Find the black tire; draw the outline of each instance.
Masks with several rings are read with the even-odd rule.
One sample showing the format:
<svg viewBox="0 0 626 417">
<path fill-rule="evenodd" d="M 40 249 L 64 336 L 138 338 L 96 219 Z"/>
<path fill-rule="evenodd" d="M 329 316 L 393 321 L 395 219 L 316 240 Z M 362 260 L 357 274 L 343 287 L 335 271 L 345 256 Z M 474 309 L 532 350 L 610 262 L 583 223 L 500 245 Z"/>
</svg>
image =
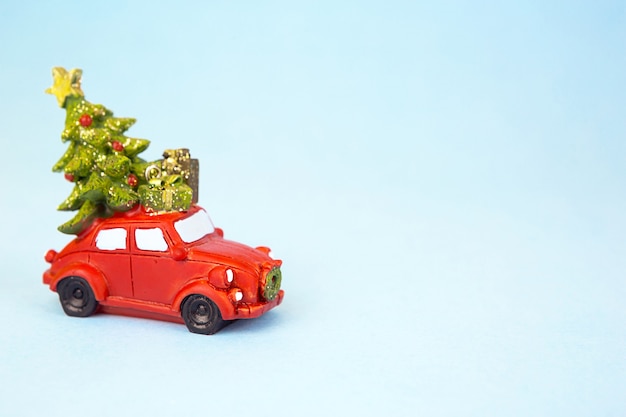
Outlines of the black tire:
<svg viewBox="0 0 626 417">
<path fill-rule="evenodd" d="M 194 294 L 186 298 L 182 306 L 182 317 L 186 325 L 190 332 L 195 333 L 209 335 L 214 334 L 224 327 L 227 322 L 222 319 L 221 313 L 217 305 L 205 296 Z"/>
<path fill-rule="evenodd" d="M 58 283 L 57 289 L 62 307 L 64 311 L 68 316 L 81 317 L 86 317 L 92 315 L 96 310 L 98 306 L 98 302 L 88 282 L 82 278 L 73 276 L 64 279 Z"/>
</svg>

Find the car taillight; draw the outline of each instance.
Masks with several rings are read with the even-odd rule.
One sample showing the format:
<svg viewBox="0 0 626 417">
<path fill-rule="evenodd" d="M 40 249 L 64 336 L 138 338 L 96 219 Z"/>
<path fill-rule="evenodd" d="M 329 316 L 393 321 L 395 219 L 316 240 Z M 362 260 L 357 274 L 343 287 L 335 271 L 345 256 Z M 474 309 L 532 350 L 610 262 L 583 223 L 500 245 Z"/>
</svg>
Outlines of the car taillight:
<svg viewBox="0 0 626 417">
<path fill-rule="evenodd" d="M 58 253 L 55 250 L 51 249 L 49 250 L 48 250 L 44 257 L 46 262 L 51 263 L 53 262 L 56 257 Z"/>
</svg>

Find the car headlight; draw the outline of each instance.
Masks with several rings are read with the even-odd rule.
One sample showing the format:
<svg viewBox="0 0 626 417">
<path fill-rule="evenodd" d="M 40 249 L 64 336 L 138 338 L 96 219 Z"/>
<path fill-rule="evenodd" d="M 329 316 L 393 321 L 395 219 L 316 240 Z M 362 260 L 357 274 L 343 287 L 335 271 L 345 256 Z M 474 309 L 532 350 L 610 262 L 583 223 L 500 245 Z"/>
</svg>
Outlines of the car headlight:
<svg viewBox="0 0 626 417">
<path fill-rule="evenodd" d="M 230 287 L 234 279 L 234 272 L 231 268 L 218 267 L 211 270 L 208 275 L 210 280 L 211 284 L 219 288 L 226 288 Z"/>
</svg>

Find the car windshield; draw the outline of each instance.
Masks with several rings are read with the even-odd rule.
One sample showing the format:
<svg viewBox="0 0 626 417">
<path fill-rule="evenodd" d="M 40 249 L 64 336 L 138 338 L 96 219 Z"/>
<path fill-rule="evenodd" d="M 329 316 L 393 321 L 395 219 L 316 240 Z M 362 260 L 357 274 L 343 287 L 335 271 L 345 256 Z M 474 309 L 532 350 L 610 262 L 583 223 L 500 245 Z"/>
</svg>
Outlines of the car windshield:
<svg viewBox="0 0 626 417">
<path fill-rule="evenodd" d="M 201 210 L 188 217 L 175 222 L 174 226 L 179 235 L 184 242 L 189 243 L 194 242 L 209 234 L 214 232 L 214 227 L 206 211 Z"/>
</svg>

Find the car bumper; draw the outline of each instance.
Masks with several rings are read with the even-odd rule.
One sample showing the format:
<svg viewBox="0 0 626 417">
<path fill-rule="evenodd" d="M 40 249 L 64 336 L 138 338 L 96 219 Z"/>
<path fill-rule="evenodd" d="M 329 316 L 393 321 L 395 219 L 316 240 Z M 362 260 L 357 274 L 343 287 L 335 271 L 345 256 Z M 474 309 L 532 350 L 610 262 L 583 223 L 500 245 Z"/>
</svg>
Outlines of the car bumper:
<svg viewBox="0 0 626 417">
<path fill-rule="evenodd" d="M 253 304 L 243 303 L 239 304 L 235 309 L 235 315 L 234 319 L 243 319 L 254 318 L 258 317 L 262 315 L 268 311 L 281 304 L 284 297 L 284 290 L 280 290 L 276 297 L 272 301 L 265 303 L 257 303 Z"/>
<path fill-rule="evenodd" d="M 52 280 L 52 274 L 50 268 L 43 273 L 43 283 L 49 286 Z"/>
</svg>

